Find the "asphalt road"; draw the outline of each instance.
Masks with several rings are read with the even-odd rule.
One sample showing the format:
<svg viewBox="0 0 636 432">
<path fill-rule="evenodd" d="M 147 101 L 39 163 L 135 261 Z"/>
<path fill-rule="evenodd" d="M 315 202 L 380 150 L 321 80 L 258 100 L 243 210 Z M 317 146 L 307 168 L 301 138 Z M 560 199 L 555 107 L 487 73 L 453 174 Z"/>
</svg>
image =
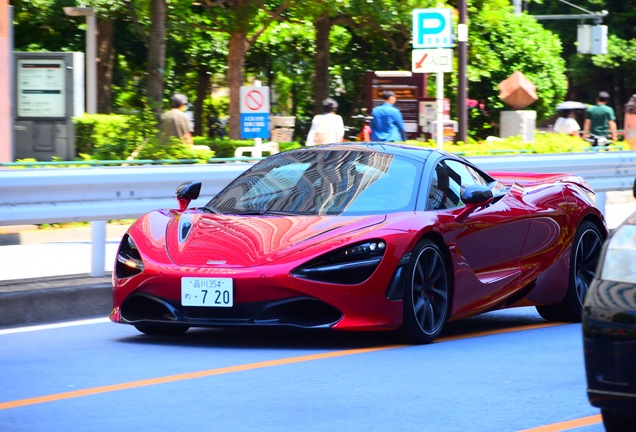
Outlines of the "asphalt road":
<svg viewBox="0 0 636 432">
<path fill-rule="evenodd" d="M 111 324 L 106 317 L 110 308 L 110 277 L 90 278 L 90 237 L 66 233 L 63 239 L 0 246 L 0 432 L 103 431 L 123 428 L 142 432 L 175 429 L 186 431 L 489 431 L 513 431 L 534 432 L 560 431 L 603 432 L 598 409 L 591 407 L 586 399 L 580 324 L 547 324 L 530 308 L 495 312 L 450 324 L 437 342 L 426 346 L 397 346 L 389 334 L 371 334 L 248 332 L 197 329 L 175 338 L 144 337 L 131 326 Z M 621 195 L 624 201 L 609 200 L 606 215 L 611 229 L 636 208 L 633 198 Z M 111 270 L 118 237 L 109 239 L 104 266 Z M 23 324 L 53 322 L 53 325 L 24 327 Z M 87 321 L 71 321 L 80 317 L 92 317 Z M 16 322 L 1 322 L 10 315 Z"/>
<path fill-rule="evenodd" d="M 321 431 L 528 432 L 564 431 L 603 432 L 598 409 L 591 407 L 586 400 L 580 324 L 546 324 L 531 307 L 492 313 L 450 324 L 440 339 L 428 346 L 398 346 L 389 334 L 353 333 L 257 332 L 195 329 L 179 337 L 160 338 L 141 335 L 132 327 L 108 322 L 105 318 L 50 327 L 28 327 L 0 330 L 0 430 L 4 432 L 73 432 L 122 430 L 147 431 Z"/>
</svg>

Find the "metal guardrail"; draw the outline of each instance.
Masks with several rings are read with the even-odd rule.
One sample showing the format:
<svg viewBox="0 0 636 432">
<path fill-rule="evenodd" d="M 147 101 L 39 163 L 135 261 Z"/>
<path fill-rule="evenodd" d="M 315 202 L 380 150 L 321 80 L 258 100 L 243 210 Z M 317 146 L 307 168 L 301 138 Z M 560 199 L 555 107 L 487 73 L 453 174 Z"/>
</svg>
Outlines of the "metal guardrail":
<svg viewBox="0 0 636 432">
<path fill-rule="evenodd" d="M 105 250 L 105 225 L 108 220 L 136 218 L 149 211 L 158 208 L 177 208 L 174 192 L 179 184 L 188 181 L 201 181 L 203 185 L 200 198 L 191 205 L 201 205 L 217 193 L 230 181 L 253 165 L 245 162 L 228 162 L 212 164 L 163 165 L 43 169 L 0 169 L 0 225 L 35 224 L 80 221 L 91 221 L 93 230 L 92 243 L 92 276 L 102 276 Z M 581 153 L 545 155 L 481 156 L 467 158 L 486 171 L 558 173 L 571 173 L 583 176 L 597 193 L 597 205 L 601 211 L 605 211 L 605 192 L 631 190 L 636 176 L 636 151 Z"/>
</svg>

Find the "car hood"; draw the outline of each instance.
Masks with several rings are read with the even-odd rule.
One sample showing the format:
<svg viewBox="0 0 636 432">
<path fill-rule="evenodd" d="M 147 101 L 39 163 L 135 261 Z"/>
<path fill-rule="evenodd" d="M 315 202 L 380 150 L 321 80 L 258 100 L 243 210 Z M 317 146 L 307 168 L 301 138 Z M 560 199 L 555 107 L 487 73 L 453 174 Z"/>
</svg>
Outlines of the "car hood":
<svg viewBox="0 0 636 432">
<path fill-rule="evenodd" d="M 381 223 L 387 218 L 383 215 L 349 217 L 337 216 L 235 216 L 185 213 L 169 221 L 166 232 L 166 248 L 174 264 L 185 266 L 196 266 L 217 265 L 235 267 L 246 267 L 269 263 L 303 250 L 315 244 L 323 245 L 327 241 Z"/>
</svg>

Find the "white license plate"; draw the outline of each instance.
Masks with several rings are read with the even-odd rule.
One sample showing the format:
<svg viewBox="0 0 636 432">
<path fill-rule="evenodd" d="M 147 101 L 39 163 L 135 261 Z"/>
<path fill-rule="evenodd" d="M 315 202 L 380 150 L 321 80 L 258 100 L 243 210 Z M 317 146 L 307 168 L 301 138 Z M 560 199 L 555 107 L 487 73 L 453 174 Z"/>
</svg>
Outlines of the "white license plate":
<svg viewBox="0 0 636 432">
<path fill-rule="evenodd" d="M 183 277 L 181 281 L 181 302 L 183 306 L 222 307 L 233 307 L 233 280 L 230 278 L 209 278 Z"/>
</svg>

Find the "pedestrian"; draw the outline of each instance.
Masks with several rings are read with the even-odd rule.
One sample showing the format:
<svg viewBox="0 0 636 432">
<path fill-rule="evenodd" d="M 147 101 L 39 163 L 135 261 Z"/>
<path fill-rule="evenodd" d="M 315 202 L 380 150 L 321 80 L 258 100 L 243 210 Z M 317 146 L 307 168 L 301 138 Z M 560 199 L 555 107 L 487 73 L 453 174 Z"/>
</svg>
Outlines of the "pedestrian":
<svg viewBox="0 0 636 432">
<path fill-rule="evenodd" d="M 560 111 L 560 116 L 555 123 L 553 130 L 556 132 L 571 135 L 576 137 L 580 137 L 580 132 L 581 128 L 575 118 L 576 114 L 574 110 L 570 110 L 566 109 Z"/>
<path fill-rule="evenodd" d="M 370 128 L 371 117 L 365 115 L 364 119 L 364 123 L 361 131 L 357 138 L 358 138 L 358 141 L 368 142 L 371 141 L 371 126 Z"/>
<path fill-rule="evenodd" d="M 307 146 L 312 146 L 330 143 L 339 143 L 343 141 L 345 132 L 343 118 L 337 114 L 338 103 L 333 98 L 326 98 L 323 102 L 323 113 L 314 116 L 305 144 Z"/>
<path fill-rule="evenodd" d="M 623 135 L 625 141 L 627 141 L 631 150 L 636 150 L 636 94 L 631 96 L 631 97 L 627 103 L 626 103 L 624 111 L 625 113 L 623 129 L 624 129 Z"/>
<path fill-rule="evenodd" d="M 616 118 L 614 110 L 607 105 L 609 98 L 609 94 L 604 91 L 600 91 L 596 99 L 596 105 L 588 108 L 586 112 L 586 116 L 584 124 L 583 139 L 588 139 L 590 136 L 595 137 L 601 137 L 607 139 L 610 135 L 612 141 L 617 141 L 617 133 Z"/>
<path fill-rule="evenodd" d="M 161 125 L 163 136 L 163 140 L 166 144 L 170 141 L 171 137 L 175 137 L 181 140 L 185 145 L 189 146 L 193 145 L 192 129 L 190 119 L 185 113 L 188 106 L 188 98 L 182 94 L 174 94 L 170 100 L 170 109 L 162 115 Z"/>
<path fill-rule="evenodd" d="M 371 129 L 371 141 L 378 141 L 391 142 L 398 141 L 406 141 L 407 138 L 402 115 L 399 109 L 394 106 L 396 102 L 396 97 L 393 91 L 385 90 L 382 94 L 383 103 L 373 109 L 371 114 L 373 118 L 370 125 Z"/>
</svg>

